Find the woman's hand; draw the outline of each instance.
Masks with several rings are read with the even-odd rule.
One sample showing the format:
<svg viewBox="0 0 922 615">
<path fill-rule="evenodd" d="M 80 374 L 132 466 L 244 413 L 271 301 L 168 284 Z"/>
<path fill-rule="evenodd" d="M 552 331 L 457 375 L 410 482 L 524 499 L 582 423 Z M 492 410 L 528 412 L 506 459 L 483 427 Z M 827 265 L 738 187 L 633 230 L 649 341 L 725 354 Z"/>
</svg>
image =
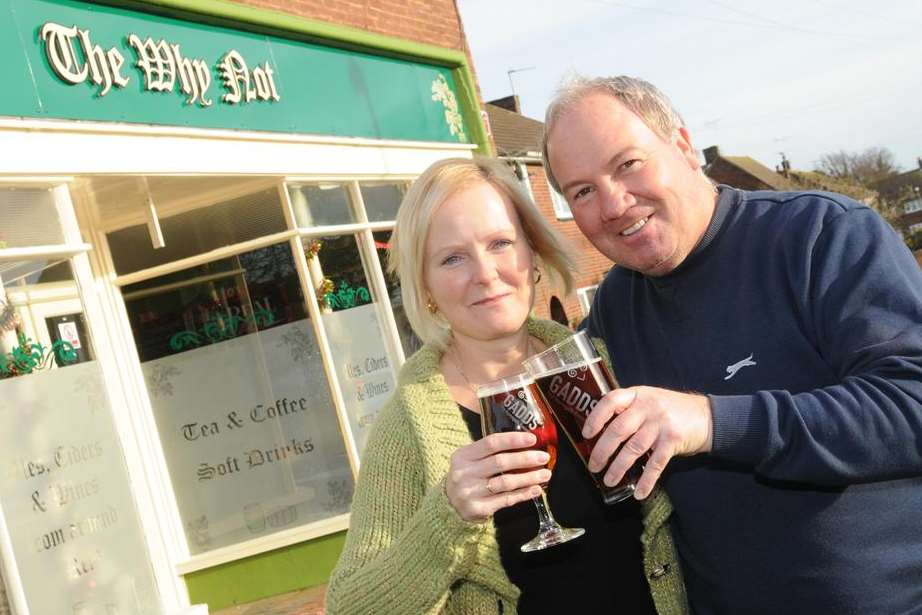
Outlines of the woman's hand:
<svg viewBox="0 0 922 615">
<path fill-rule="evenodd" d="M 508 432 L 492 434 L 458 449 L 452 454 L 450 467 L 445 479 L 445 488 L 449 501 L 461 518 L 467 521 L 480 521 L 488 518 L 500 509 L 540 496 L 541 486 L 549 481 L 551 472 L 543 467 L 550 457 L 547 452 L 535 450 L 520 450 L 536 444 L 536 436 L 527 432 Z M 521 472 L 507 473 L 515 470 L 526 470 Z"/>
</svg>

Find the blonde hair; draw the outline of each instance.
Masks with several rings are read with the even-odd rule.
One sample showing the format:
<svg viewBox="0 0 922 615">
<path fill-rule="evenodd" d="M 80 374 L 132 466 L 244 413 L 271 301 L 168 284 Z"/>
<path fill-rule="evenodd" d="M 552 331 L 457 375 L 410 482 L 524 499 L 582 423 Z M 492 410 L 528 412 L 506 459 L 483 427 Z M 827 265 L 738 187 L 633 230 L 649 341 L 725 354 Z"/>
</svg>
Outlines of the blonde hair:
<svg viewBox="0 0 922 615">
<path fill-rule="evenodd" d="M 608 94 L 617 100 L 637 116 L 664 141 L 670 141 L 685 123 L 668 98 L 657 88 L 648 82 L 641 79 L 625 76 L 604 77 L 590 78 L 577 75 L 570 78 L 560 86 L 546 111 L 544 132 L 542 144 L 543 160 L 549 183 L 560 193 L 560 186 L 550 166 L 548 147 L 548 138 L 559 118 L 567 111 L 587 96 L 597 92 Z"/>
<path fill-rule="evenodd" d="M 536 265 L 543 266 L 562 286 L 566 293 L 572 292 L 573 284 L 572 271 L 574 267 L 572 258 L 506 164 L 498 160 L 486 158 L 452 158 L 435 162 L 419 176 L 410 187 L 399 208 L 388 254 L 388 272 L 399 277 L 404 308 L 409 322 L 420 339 L 444 351 L 451 334 L 450 326 L 446 320 L 429 312 L 427 305 L 429 298 L 425 283 L 425 248 L 430 225 L 435 212 L 452 195 L 476 182 L 486 182 L 510 200 L 517 214 L 529 245 L 536 258 Z"/>
</svg>

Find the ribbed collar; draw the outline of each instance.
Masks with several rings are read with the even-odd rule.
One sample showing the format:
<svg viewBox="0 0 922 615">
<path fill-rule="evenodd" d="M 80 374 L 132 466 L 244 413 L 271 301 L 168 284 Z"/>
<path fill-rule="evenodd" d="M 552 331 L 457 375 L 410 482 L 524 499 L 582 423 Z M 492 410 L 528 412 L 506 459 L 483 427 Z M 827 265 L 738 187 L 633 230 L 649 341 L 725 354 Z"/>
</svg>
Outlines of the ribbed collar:
<svg viewBox="0 0 922 615">
<path fill-rule="evenodd" d="M 718 188 L 718 195 L 713 215 L 701 239 L 680 265 L 670 272 L 662 276 L 653 277 L 643 276 L 659 288 L 671 285 L 674 280 L 688 270 L 707 253 L 709 248 L 725 226 L 730 213 L 741 197 L 741 192 L 733 187 L 721 184 Z"/>
</svg>

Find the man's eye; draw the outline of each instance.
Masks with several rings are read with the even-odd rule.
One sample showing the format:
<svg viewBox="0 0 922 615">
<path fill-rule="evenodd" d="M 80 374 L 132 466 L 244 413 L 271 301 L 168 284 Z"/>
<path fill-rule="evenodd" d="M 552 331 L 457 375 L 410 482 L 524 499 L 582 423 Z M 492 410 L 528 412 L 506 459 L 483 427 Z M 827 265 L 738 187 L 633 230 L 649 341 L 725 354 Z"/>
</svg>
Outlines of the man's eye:
<svg viewBox="0 0 922 615">
<path fill-rule="evenodd" d="M 588 186 L 582 188 L 573 194 L 573 200 L 577 200 L 587 195 L 591 192 L 591 188 Z"/>
</svg>

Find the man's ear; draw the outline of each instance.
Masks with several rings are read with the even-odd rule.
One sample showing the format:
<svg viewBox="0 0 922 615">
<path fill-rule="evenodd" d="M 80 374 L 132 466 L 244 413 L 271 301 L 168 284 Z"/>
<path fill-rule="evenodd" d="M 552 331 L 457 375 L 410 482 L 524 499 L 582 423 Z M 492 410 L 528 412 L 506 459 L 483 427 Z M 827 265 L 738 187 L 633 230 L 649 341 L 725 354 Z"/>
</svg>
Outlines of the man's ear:
<svg viewBox="0 0 922 615">
<path fill-rule="evenodd" d="M 689 132 L 685 126 L 679 128 L 674 139 L 674 143 L 688 163 L 692 170 L 697 170 L 701 168 L 701 164 L 698 158 L 697 153 L 694 147 Z"/>
</svg>

